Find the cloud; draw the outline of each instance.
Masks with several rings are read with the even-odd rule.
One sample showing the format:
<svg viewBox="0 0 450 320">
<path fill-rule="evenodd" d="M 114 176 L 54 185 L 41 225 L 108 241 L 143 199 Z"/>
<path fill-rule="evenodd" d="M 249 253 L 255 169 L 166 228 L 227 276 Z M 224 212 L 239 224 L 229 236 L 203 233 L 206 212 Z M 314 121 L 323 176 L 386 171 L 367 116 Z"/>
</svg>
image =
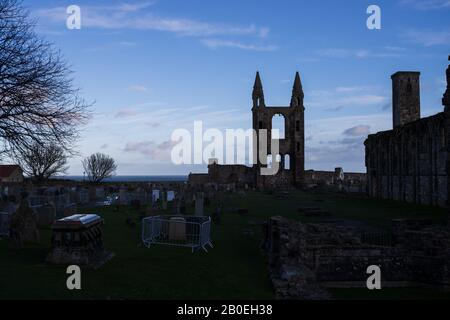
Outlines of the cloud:
<svg viewBox="0 0 450 320">
<path fill-rule="evenodd" d="M 148 88 L 143 85 L 133 85 L 129 87 L 128 86 L 128 90 L 134 92 L 144 93 L 149 91 Z"/>
<path fill-rule="evenodd" d="M 130 41 L 122 41 L 118 42 L 119 45 L 123 47 L 134 47 L 138 44 L 136 42 Z"/>
<path fill-rule="evenodd" d="M 133 109 L 122 109 L 115 114 L 115 118 L 124 118 L 133 117 L 139 114 L 139 112 L 137 110 Z"/>
<path fill-rule="evenodd" d="M 366 125 L 358 125 L 345 130 L 343 133 L 344 135 L 349 136 L 356 137 L 367 136 L 370 132 L 370 126 Z"/>
<path fill-rule="evenodd" d="M 328 111 L 338 111 L 345 107 L 355 107 L 372 106 L 382 104 L 389 99 L 385 96 L 372 94 L 346 95 L 342 95 L 336 94 L 334 95 L 327 95 L 312 97 L 313 99 L 305 103 L 310 107 L 323 107 L 328 109 Z M 337 106 L 335 107 L 330 107 L 331 106 Z"/>
<path fill-rule="evenodd" d="M 338 87 L 334 90 L 339 93 L 349 93 L 365 91 L 371 90 L 371 88 L 370 87 L 358 86 L 352 86 L 350 87 Z"/>
<path fill-rule="evenodd" d="M 124 149 L 125 152 L 139 153 L 143 155 L 148 156 L 154 160 L 168 160 L 169 158 L 170 151 L 177 142 L 169 140 L 158 144 L 153 141 L 146 141 L 135 143 L 127 143 Z"/>
<path fill-rule="evenodd" d="M 226 40 L 214 39 L 202 39 L 202 44 L 209 48 L 213 49 L 222 48 L 220 47 L 232 48 L 236 48 L 244 50 L 259 51 L 273 51 L 277 50 L 277 47 L 272 45 L 262 45 L 248 44 L 240 42 Z"/>
<path fill-rule="evenodd" d="M 402 32 L 402 36 L 406 41 L 428 47 L 440 45 L 450 45 L 450 31 L 446 30 L 441 31 L 423 30 L 410 30 L 403 33 Z"/>
<path fill-rule="evenodd" d="M 306 120 L 305 123 L 305 130 L 309 138 L 306 142 L 305 151 L 306 167 L 318 170 L 331 170 L 335 167 L 343 167 L 345 171 L 356 171 L 365 172 L 364 161 L 365 154 L 364 147 L 364 140 L 366 139 L 368 132 L 376 132 L 389 129 L 391 125 L 391 116 L 384 113 L 379 114 L 352 116 L 345 116 Z"/>
<path fill-rule="evenodd" d="M 393 46 L 385 46 L 384 49 L 388 51 L 401 52 L 403 52 L 407 50 L 407 49 L 403 47 Z"/>
<path fill-rule="evenodd" d="M 107 149 L 108 148 L 108 144 L 104 143 L 106 144 L 103 144 L 101 147 L 100 145 L 100 149 Z"/>
<path fill-rule="evenodd" d="M 160 126 L 162 124 L 158 122 L 146 122 L 145 124 L 150 127 L 152 128 L 156 128 Z"/>
<path fill-rule="evenodd" d="M 360 107 L 370 107 L 379 105 L 380 107 L 388 101 L 388 98 L 380 87 L 373 86 L 356 85 L 358 86 L 341 86 L 331 89 L 327 89 L 311 90 L 307 96 L 307 99 L 305 103 L 308 107 L 315 107 L 322 108 L 328 112 L 338 112 L 345 108 Z"/>
<path fill-rule="evenodd" d="M 338 106 L 325 109 L 325 111 L 332 112 L 336 112 L 341 111 L 344 107 L 341 105 Z"/>
<path fill-rule="evenodd" d="M 343 167 L 345 171 L 353 171 L 364 172 L 364 150 L 362 140 L 358 143 L 346 144 L 327 143 L 317 147 L 315 146 L 305 146 L 305 157 L 307 168 L 311 168 L 317 170 L 331 170 L 336 167 Z"/>
<path fill-rule="evenodd" d="M 450 8 L 450 0 L 404 0 L 400 1 L 401 6 L 402 5 L 408 5 L 420 10 L 428 10 L 439 9 Z"/>
<path fill-rule="evenodd" d="M 137 4 L 124 3 L 119 5 L 118 8 L 119 11 L 124 12 L 135 12 L 140 10 L 151 6 L 155 4 L 155 1 L 150 1 L 146 2 Z"/>
<path fill-rule="evenodd" d="M 385 48 L 383 51 L 375 52 L 365 49 L 355 49 L 333 48 L 326 49 L 321 49 L 316 52 L 319 56 L 344 59 L 345 58 L 355 58 L 359 59 L 372 58 L 396 58 L 401 57 L 404 55 L 397 51 L 389 50 Z"/>
<path fill-rule="evenodd" d="M 189 19 L 175 17 L 159 16 L 145 9 L 151 6 L 154 2 L 149 2 L 141 4 L 124 4 L 113 6 L 81 6 L 82 14 L 82 28 L 97 28 L 114 30 L 125 29 L 163 31 L 189 36 L 200 36 L 202 37 L 222 35 L 251 35 L 263 38 L 267 36 L 270 30 L 266 27 L 258 27 L 252 24 L 246 26 L 215 23 L 211 23 Z M 55 7 L 37 10 L 36 14 L 41 20 L 60 23 L 65 22 L 67 16 L 65 7 Z"/>
</svg>

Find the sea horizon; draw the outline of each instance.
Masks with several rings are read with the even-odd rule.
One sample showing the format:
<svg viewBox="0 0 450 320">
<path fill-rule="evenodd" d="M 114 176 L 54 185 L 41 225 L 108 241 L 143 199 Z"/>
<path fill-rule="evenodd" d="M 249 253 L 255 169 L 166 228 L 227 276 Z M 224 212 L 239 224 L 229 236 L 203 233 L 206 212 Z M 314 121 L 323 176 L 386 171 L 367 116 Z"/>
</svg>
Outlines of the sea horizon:
<svg viewBox="0 0 450 320">
<path fill-rule="evenodd" d="M 104 179 L 103 182 L 153 182 L 174 181 L 183 181 L 183 182 L 188 180 L 188 175 L 118 175 L 108 178 Z M 58 176 L 52 179 L 62 180 L 83 181 L 88 181 L 87 176 L 79 175 L 67 175 L 65 176 Z"/>
</svg>

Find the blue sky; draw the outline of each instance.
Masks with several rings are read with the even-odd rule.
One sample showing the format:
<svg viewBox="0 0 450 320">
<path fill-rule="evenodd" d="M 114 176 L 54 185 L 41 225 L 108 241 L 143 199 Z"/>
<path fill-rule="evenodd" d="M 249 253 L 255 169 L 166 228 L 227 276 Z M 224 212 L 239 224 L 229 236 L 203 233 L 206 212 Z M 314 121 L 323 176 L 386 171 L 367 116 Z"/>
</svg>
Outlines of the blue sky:
<svg viewBox="0 0 450 320">
<path fill-rule="evenodd" d="M 144 1 L 35 1 L 25 0 L 24 3 L 38 20 L 37 32 L 60 48 L 75 72 L 75 80 L 87 100 L 95 101 L 93 118 L 83 130 L 79 143 L 80 157 L 71 159 L 69 174 L 82 174 L 80 159 L 98 150 L 116 158 L 120 175 L 186 174 L 191 171 L 204 172 L 205 166 L 173 166 L 170 161 L 170 137 L 173 130 L 179 128 L 192 129 L 194 120 L 202 120 L 206 128 L 251 128 L 251 92 L 256 70 L 260 70 L 267 105 L 289 105 L 295 70 L 300 72 L 305 93 L 306 141 L 306 168 L 331 170 L 340 165 L 346 171 L 365 171 L 363 141 L 368 133 L 391 129 L 391 74 L 399 70 L 421 71 L 422 117 L 442 111 L 441 99 L 445 88 L 445 71 L 450 50 L 450 0 L 328 1 L 280 1 L 256 0 L 236 1 L 166 0 Z M 66 8 L 73 3 L 81 8 L 82 30 L 67 30 L 66 25 Z M 381 7 L 382 30 L 368 30 L 366 8 L 373 3 Z"/>
</svg>

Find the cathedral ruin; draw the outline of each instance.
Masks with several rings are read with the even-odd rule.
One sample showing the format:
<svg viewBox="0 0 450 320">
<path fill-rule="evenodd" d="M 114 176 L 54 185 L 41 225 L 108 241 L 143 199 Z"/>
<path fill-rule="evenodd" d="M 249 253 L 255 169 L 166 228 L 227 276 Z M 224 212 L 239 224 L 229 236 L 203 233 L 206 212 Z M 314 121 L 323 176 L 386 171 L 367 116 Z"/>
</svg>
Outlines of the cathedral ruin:
<svg viewBox="0 0 450 320">
<path fill-rule="evenodd" d="M 256 140 L 252 142 L 257 155 L 267 154 L 267 159 L 262 159 L 258 156 L 252 167 L 241 165 L 221 165 L 213 161 L 208 166 L 208 174 L 189 174 L 189 183 L 196 185 L 202 185 L 208 183 L 212 183 L 221 185 L 232 184 L 244 185 L 260 189 L 288 188 L 302 185 L 305 173 L 304 164 L 304 106 L 303 102 L 304 96 L 299 72 L 296 73 L 292 92 L 290 106 L 266 106 L 263 88 L 259 73 L 257 71 L 253 88 L 252 97 L 253 102 L 252 113 L 253 130 L 257 133 Z M 272 122 L 275 117 L 282 117 L 285 131 L 283 136 L 274 137 L 272 132 L 273 126 Z M 278 163 L 278 171 L 272 175 L 260 175 L 261 168 L 271 167 L 274 161 Z M 261 133 L 264 129 L 267 134 L 267 149 L 260 153 L 260 149 L 264 144 L 260 145 Z M 269 154 L 272 149 L 273 139 L 277 139 L 279 143 L 279 152 L 275 155 Z"/>
<path fill-rule="evenodd" d="M 370 196 L 383 199 L 390 199 L 423 204 L 444 206 L 448 205 L 450 188 L 449 184 L 450 164 L 450 66 L 446 70 L 447 86 L 442 102 L 445 107 L 444 111 L 426 118 L 420 118 L 420 72 L 398 72 L 392 75 L 393 113 L 393 129 L 370 135 L 365 142 L 368 192 Z"/>
<path fill-rule="evenodd" d="M 341 189 L 365 191 L 365 174 L 357 173 L 344 173 L 340 167 L 333 171 L 317 171 L 311 170 L 305 171 L 305 151 L 304 94 L 300 74 L 296 72 L 289 106 L 266 106 L 263 87 L 259 72 L 256 72 L 252 95 L 252 123 L 253 129 L 256 134 L 256 142 L 253 138 L 253 148 L 257 156 L 252 167 L 242 165 L 222 165 L 213 160 L 208 164 L 208 174 L 189 174 L 189 184 L 197 186 L 202 186 L 206 184 L 245 186 L 261 190 L 284 189 L 304 187 L 308 188 L 320 185 L 330 185 L 337 186 Z M 283 132 L 278 136 L 274 136 L 276 127 L 274 119 L 282 119 Z M 261 168 L 269 168 L 273 166 L 275 173 L 267 175 L 261 174 Z M 271 154 L 274 141 L 278 141 L 279 149 L 276 154 Z M 267 145 L 261 142 L 264 130 L 267 134 Z M 260 154 L 268 155 L 261 159 Z"/>
</svg>

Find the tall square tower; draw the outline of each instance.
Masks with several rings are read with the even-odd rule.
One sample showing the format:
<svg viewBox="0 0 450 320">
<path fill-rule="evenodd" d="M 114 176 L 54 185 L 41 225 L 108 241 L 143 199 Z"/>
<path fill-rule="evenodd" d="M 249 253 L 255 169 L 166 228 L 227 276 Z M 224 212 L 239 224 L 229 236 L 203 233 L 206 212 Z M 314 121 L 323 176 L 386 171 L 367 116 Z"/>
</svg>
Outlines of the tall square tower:
<svg viewBox="0 0 450 320">
<path fill-rule="evenodd" d="M 395 73 L 391 77 L 392 81 L 393 109 L 393 127 L 394 129 L 407 123 L 420 119 L 420 72 L 408 72 L 403 71 Z"/>
</svg>

